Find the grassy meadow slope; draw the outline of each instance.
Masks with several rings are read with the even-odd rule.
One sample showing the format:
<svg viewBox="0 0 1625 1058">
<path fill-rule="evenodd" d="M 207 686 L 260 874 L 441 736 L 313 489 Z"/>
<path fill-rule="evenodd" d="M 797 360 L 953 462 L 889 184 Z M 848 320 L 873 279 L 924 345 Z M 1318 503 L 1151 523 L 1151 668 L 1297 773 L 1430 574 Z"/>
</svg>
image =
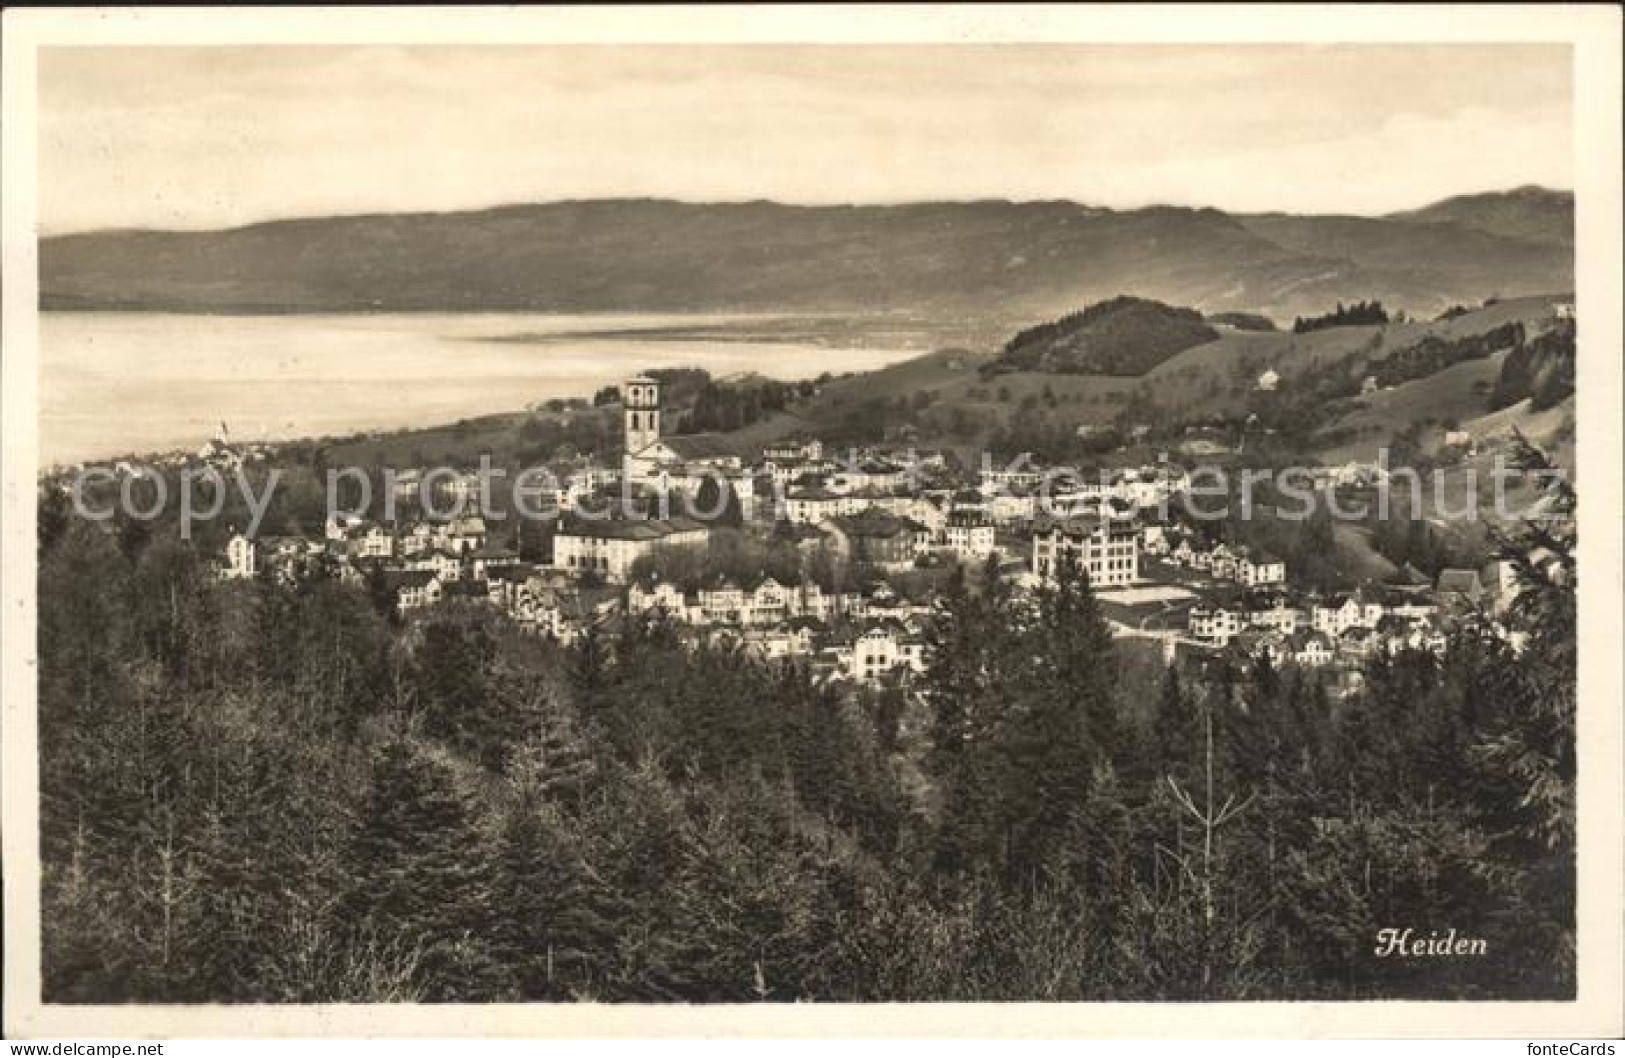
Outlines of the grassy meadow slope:
<svg viewBox="0 0 1625 1058">
<path fill-rule="evenodd" d="M 1024 397 L 1049 391 L 1057 396 L 1057 416 L 1074 424 L 1102 425 L 1137 392 L 1159 408 L 1178 414 L 1233 413 L 1243 410 L 1259 374 L 1268 367 L 1281 375 L 1283 386 L 1360 358 L 1375 359 L 1431 336 L 1451 339 L 1484 333 L 1514 320 L 1540 321 L 1550 314 L 1551 297 L 1530 297 L 1499 302 L 1448 321 L 1413 321 L 1377 326 L 1337 327 L 1303 333 L 1224 330 L 1217 339 L 1187 349 L 1138 377 L 1012 372 L 984 380 L 975 371 L 976 357 L 956 357 L 957 370 L 945 370 L 941 357 L 925 361 L 930 367 L 899 365 L 865 379 L 885 379 L 882 390 L 870 391 L 866 383 L 853 385 L 850 392 L 883 392 L 889 400 L 913 387 L 931 390 L 938 401 L 961 405 L 1003 419 L 1019 413 Z M 1466 419 L 1472 410 L 1463 398 L 1453 414 Z M 1423 383 L 1426 379 L 1396 388 L 1396 392 Z M 1479 377 L 1464 377 L 1464 389 Z M 1000 400 L 1000 390 L 1008 390 L 1009 400 Z"/>
</svg>

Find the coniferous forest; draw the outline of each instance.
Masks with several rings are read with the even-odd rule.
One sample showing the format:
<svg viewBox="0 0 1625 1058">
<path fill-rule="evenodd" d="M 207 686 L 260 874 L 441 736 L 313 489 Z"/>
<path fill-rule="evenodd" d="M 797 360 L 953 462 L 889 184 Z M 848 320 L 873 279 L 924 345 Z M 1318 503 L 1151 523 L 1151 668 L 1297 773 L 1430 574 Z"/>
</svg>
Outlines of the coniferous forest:
<svg viewBox="0 0 1625 1058">
<path fill-rule="evenodd" d="M 1527 582 L 1507 621 L 1529 637 L 1521 648 L 1466 620 L 1442 653 L 1379 654 L 1356 694 L 1336 696 L 1311 673 L 1214 658 L 1149 672 L 1123 655 L 1080 576 L 1022 597 L 979 568 L 955 575 L 933 621 L 926 673 L 913 688 L 834 692 L 796 666 L 684 643 L 658 618 L 611 620 L 569 647 L 554 646 L 482 609 L 447 604 L 404 622 L 334 580 L 223 583 L 173 531 L 106 533 L 86 522 L 50 519 L 40 539 L 39 681 L 44 999 L 49 1002 L 1168 1000 L 1571 997 L 1574 993 L 1575 608 L 1571 577 L 1524 560 L 1530 552 L 1569 554 L 1573 542 L 1534 526 L 1505 541 Z M 1377 956 L 1381 929 L 1482 937 L 1488 953 L 1472 958 Z"/>
</svg>

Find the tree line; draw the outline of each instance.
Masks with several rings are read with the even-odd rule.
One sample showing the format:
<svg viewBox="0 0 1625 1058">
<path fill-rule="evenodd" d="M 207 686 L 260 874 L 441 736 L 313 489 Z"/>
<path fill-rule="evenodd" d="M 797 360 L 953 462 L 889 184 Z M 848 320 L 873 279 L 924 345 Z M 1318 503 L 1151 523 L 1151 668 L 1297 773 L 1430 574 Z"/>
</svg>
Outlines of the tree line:
<svg viewBox="0 0 1625 1058">
<path fill-rule="evenodd" d="M 1332 312 L 1317 316 L 1294 318 L 1293 333 L 1305 333 L 1330 327 L 1364 325 L 1381 325 L 1389 322 L 1389 314 L 1378 300 L 1355 302 L 1346 306 L 1340 301 Z"/>
</svg>

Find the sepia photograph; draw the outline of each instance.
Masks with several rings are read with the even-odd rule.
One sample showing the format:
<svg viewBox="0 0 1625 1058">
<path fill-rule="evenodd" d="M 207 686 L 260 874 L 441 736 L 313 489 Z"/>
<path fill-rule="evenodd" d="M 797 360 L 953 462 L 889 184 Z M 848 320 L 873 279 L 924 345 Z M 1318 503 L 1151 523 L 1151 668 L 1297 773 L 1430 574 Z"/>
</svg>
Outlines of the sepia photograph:
<svg viewBox="0 0 1625 1058">
<path fill-rule="evenodd" d="M 1183 37 L 1145 10 L 1033 32 L 987 8 L 928 8 L 835 12 L 850 40 L 791 10 L 614 13 L 477 11 L 408 33 L 378 9 L 234 20 L 221 9 L 60 22 L 8 20 L 6 168 L 6 992 L 67 1026 L 103 1011 L 119 1036 L 180 1035 L 187 1010 L 211 1010 L 220 1036 L 308 1007 L 398 1011 L 546 1009 L 557 1025 L 669 1008 L 932 1004 L 1043 1004 L 1211 1012 L 1423 1000 L 1418 1026 L 1480 1004 L 1526 1036 L 1617 1029 L 1620 963 L 1618 90 L 1581 91 L 1580 35 L 1619 45 L 1619 12 L 1579 7 L 1545 35 L 1492 21 L 1481 39 L 1451 40 L 1434 20 L 1387 40 L 1371 11 L 1332 36 Z"/>
</svg>

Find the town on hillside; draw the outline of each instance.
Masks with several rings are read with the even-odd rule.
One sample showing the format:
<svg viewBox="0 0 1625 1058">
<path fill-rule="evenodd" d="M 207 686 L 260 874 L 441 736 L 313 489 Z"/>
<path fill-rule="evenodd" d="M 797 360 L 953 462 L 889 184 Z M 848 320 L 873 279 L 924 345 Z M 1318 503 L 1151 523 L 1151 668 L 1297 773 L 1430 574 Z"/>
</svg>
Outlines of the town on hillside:
<svg viewBox="0 0 1625 1058">
<path fill-rule="evenodd" d="M 1284 558 L 1245 543 L 1216 540 L 1176 502 L 1190 488 L 1190 470 L 1168 460 L 1090 477 L 1075 468 L 1035 466 L 1031 461 L 962 471 L 949 453 L 898 445 L 868 446 L 840 455 L 806 433 L 766 444 L 752 461 L 711 435 L 665 435 L 660 381 L 639 375 L 621 386 L 625 457 L 620 467 L 583 459 L 557 466 L 543 528 L 549 553 L 526 560 L 481 513 L 382 521 L 331 514 L 321 538 L 231 535 L 218 568 L 227 580 L 329 576 L 380 596 L 401 621 L 447 606 L 495 607 L 527 631 L 566 645 L 619 614 L 662 614 L 693 642 L 740 648 L 766 659 L 797 659 L 823 682 L 906 686 L 925 669 L 925 634 L 944 575 L 956 564 L 993 572 L 1015 592 L 1031 594 L 1070 561 L 1086 577 L 1116 636 L 1154 642 L 1165 661 L 1222 652 L 1325 672 L 1341 694 L 1357 691 L 1365 661 L 1384 650 L 1442 651 L 1453 624 L 1473 621 L 1519 642 L 1498 620 L 1520 589 L 1510 561 L 1493 558 L 1470 568 L 1444 568 L 1431 578 L 1407 564 L 1396 578 L 1337 593 L 1302 587 Z M 462 511 L 482 492 L 477 475 L 406 468 L 391 476 L 398 500 L 442 500 Z M 1381 466 L 1351 463 L 1313 471 L 1317 489 L 1361 488 L 1386 473 Z M 223 429 L 200 456 L 233 467 L 242 459 Z M 701 517 L 675 511 L 701 506 L 709 487 L 712 508 Z M 1280 377 L 1267 370 L 1256 384 L 1273 390 Z"/>
</svg>

